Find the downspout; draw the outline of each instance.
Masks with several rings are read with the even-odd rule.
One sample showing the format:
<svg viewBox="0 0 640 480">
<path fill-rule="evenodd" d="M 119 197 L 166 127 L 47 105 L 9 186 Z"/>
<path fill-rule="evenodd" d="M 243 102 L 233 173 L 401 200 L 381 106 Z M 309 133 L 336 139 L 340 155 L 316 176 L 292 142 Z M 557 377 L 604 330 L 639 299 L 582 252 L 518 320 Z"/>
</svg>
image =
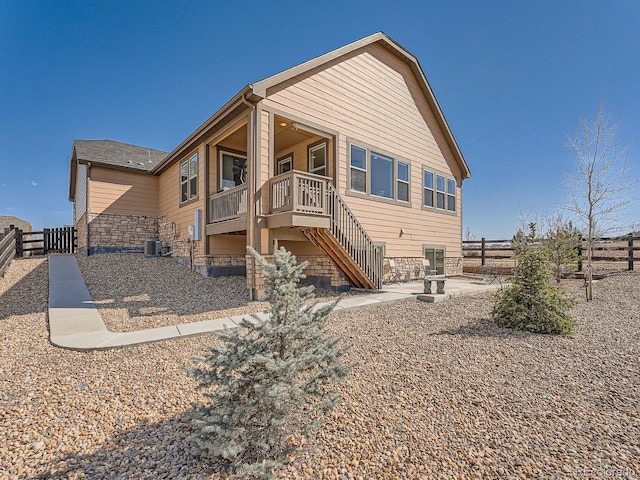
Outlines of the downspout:
<svg viewBox="0 0 640 480">
<path fill-rule="evenodd" d="M 87 256 L 90 256 L 91 240 L 90 229 L 89 225 L 90 225 L 89 217 L 90 219 L 90 197 L 89 199 L 90 191 L 91 169 L 91 162 L 87 162 L 87 171 L 86 176 L 87 176 L 85 197 L 86 201 L 86 209 L 85 218 L 86 228 Z"/>
<path fill-rule="evenodd" d="M 249 188 L 248 189 L 248 200 L 247 237 L 247 241 L 250 246 L 255 249 L 256 245 L 256 230 L 255 226 L 256 212 L 255 197 L 256 199 L 257 179 L 256 173 L 257 165 L 257 157 L 256 153 L 257 149 L 257 137 L 256 133 L 257 127 L 257 104 L 248 101 L 243 93 L 241 99 L 251 110 L 249 116 L 249 131 L 250 139 L 249 146 L 250 150 L 248 155 L 251 160 L 251 164 L 247 171 Z M 256 263 L 255 258 L 251 255 L 252 277 L 252 283 L 250 291 L 250 299 L 255 301 L 255 287 Z"/>
</svg>

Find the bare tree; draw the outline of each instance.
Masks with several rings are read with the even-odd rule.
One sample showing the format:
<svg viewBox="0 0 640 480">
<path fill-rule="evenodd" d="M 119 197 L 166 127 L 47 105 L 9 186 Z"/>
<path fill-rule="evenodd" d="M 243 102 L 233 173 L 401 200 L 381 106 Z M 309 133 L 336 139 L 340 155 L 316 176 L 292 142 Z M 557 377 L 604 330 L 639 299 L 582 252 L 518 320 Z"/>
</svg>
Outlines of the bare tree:
<svg viewBox="0 0 640 480">
<path fill-rule="evenodd" d="M 621 147 L 616 137 L 618 123 L 611 123 L 611 114 L 606 112 L 604 100 L 599 104 L 596 118 L 592 120 L 585 118 L 580 122 L 575 136 L 568 141 L 568 146 L 576 156 L 577 170 L 574 176 L 567 177 L 565 182 L 570 190 L 569 203 L 563 207 L 575 215 L 577 220 L 583 227 L 583 232 L 587 242 L 587 251 L 585 281 L 587 300 L 593 300 L 592 279 L 592 247 L 597 236 L 616 227 L 619 220 L 618 213 L 632 202 L 634 198 L 628 193 L 637 181 L 630 180 L 627 161 L 628 155 L 627 147 Z"/>
</svg>

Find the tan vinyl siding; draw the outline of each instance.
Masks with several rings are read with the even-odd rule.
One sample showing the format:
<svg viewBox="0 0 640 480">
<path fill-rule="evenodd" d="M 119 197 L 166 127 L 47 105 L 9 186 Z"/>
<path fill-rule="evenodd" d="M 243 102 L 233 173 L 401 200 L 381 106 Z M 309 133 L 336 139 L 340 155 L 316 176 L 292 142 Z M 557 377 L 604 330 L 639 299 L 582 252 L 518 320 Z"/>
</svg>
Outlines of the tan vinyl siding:
<svg viewBox="0 0 640 480">
<path fill-rule="evenodd" d="M 152 175 L 92 166 L 90 175 L 89 210 L 92 215 L 105 213 L 110 214 L 120 214 L 150 216 L 158 216 L 158 178 Z"/>
<path fill-rule="evenodd" d="M 246 255 L 247 252 L 246 247 L 246 235 L 214 235 L 210 237 L 210 255 Z"/>
<path fill-rule="evenodd" d="M 194 212 L 198 209 L 202 209 L 202 217 L 203 225 L 206 224 L 205 211 L 205 203 L 207 196 L 204 191 L 204 183 L 205 149 L 204 144 L 200 144 L 197 149 L 192 150 L 186 155 L 163 172 L 159 177 L 159 200 L 158 202 L 160 214 L 166 216 L 166 222 L 174 222 L 175 226 L 175 238 L 178 240 L 189 240 L 188 226 L 194 224 Z M 181 204 L 180 199 L 180 181 L 179 172 L 180 164 L 186 159 L 190 158 L 197 150 L 198 156 L 198 197 L 194 200 Z M 202 238 L 204 238 L 204 231 L 201 231 Z"/>
<path fill-rule="evenodd" d="M 460 170 L 415 77 L 409 66 L 386 49 L 374 44 L 358 50 L 347 56 L 329 63 L 270 91 L 264 106 L 340 131 L 338 139 L 338 190 L 374 241 L 386 242 L 386 256 L 420 256 L 423 244 L 444 245 L 448 256 L 459 256 L 461 246 L 461 191 L 457 187 L 456 215 L 422 209 L 422 167 L 460 180 Z M 410 163 L 410 207 L 349 195 L 348 186 L 349 173 L 348 166 L 349 156 L 347 139 L 353 139 L 355 143 L 362 142 Z M 300 159 L 295 158 L 296 167 Z"/>
<path fill-rule="evenodd" d="M 87 207 L 87 166 L 83 164 L 79 164 L 77 167 L 75 194 L 75 206 L 74 210 L 75 216 L 75 223 L 77 224 L 82 216 L 86 213 Z"/>
</svg>

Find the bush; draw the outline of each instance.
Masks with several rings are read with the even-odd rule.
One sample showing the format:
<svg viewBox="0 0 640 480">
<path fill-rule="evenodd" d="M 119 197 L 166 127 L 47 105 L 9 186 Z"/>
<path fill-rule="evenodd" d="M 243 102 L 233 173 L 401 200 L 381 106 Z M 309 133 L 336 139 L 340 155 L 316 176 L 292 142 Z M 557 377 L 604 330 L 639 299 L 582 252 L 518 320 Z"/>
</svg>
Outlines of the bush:
<svg viewBox="0 0 640 480">
<path fill-rule="evenodd" d="M 492 317 L 498 325 L 537 333 L 560 334 L 568 334 L 573 332 L 575 328 L 575 322 L 569 313 L 574 304 L 573 300 L 567 296 L 562 287 L 554 283 L 554 277 L 549 267 L 549 252 L 536 238 L 535 224 L 530 224 L 530 233 L 526 236 L 520 231 L 514 238 L 514 244 L 516 262 L 515 277 L 511 285 L 500 290 L 496 295 L 495 301 L 492 312 Z"/>
<path fill-rule="evenodd" d="M 272 478 L 274 469 L 279 467 L 296 451 L 308 432 L 320 425 L 323 416 L 338 402 L 337 393 L 328 389 L 328 384 L 347 375 L 349 368 L 338 361 L 346 350 L 338 346 L 338 340 L 329 337 L 326 331 L 326 320 L 334 305 L 316 309 L 304 302 L 312 296 L 313 286 L 297 287 L 307 263 L 298 265 L 295 257 L 283 248 L 276 251 L 273 264 L 269 263 L 254 250 L 248 248 L 260 264 L 264 274 L 267 299 L 271 304 L 270 319 L 259 326 L 245 321 L 240 329 L 223 331 L 222 342 L 211 348 L 211 354 L 204 358 L 205 367 L 192 370 L 201 388 L 207 389 L 208 404 L 196 406 L 195 421 L 199 431 L 193 437 L 196 450 L 203 456 L 208 457 L 229 473 L 241 473 L 262 478 Z"/>
</svg>

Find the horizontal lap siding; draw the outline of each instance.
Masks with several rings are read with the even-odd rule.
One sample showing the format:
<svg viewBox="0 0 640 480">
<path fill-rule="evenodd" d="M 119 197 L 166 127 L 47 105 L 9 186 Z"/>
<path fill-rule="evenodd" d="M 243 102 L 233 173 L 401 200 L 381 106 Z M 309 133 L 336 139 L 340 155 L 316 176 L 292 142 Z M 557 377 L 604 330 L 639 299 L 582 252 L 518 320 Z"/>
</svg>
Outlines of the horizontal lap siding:
<svg viewBox="0 0 640 480">
<path fill-rule="evenodd" d="M 162 215 L 166 216 L 166 221 L 175 223 L 175 233 L 176 239 L 187 240 L 189 237 L 188 226 L 194 224 L 194 213 L 196 209 L 201 209 L 203 224 L 206 223 L 204 206 L 206 199 L 206 193 L 204 190 L 204 179 L 205 153 L 204 144 L 200 144 L 197 149 L 198 155 L 198 167 L 199 171 L 198 180 L 198 196 L 196 200 L 181 206 L 180 199 L 180 188 L 179 165 L 186 159 L 190 158 L 197 150 L 192 150 L 179 161 L 176 162 L 159 176 L 159 210 Z M 204 231 L 200 233 L 204 235 Z"/>
<path fill-rule="evenodd" d="M 120 214 L 150 216 L 158 216 L 158 178 L 152 175 L 95 167 L 91 167 L 89 201 L 91 214 Z"/>
<path fill-rule="evenodd" d="M 363 226 L 375 241 L 386 242 L 387 256 L 421 256 L 422 244 L 445 245 L 448 256 L 459 256 L 461 249 L 461 190 L 457 188 L 456 215 L 422 209 L 422 167 L 460 179 L 460 171 L 420 87 L 409 66 L 387 50 L 376 45 L 370 45 L 344 58 L 317 69 L 307 76 L 292 80 L 281 90 L 271 92 L 264 102 L 265 108 L 272 107 L 339 131 L 338 146 L 339 164 L 338 189 Z M 403 206 L 347 195 L 348 168 L 348 152 L 347 137 L 410 163 L 410 185 L 411 207 Z M 400 237 L 401 227 L 405 232 Z"/>
</svg>

